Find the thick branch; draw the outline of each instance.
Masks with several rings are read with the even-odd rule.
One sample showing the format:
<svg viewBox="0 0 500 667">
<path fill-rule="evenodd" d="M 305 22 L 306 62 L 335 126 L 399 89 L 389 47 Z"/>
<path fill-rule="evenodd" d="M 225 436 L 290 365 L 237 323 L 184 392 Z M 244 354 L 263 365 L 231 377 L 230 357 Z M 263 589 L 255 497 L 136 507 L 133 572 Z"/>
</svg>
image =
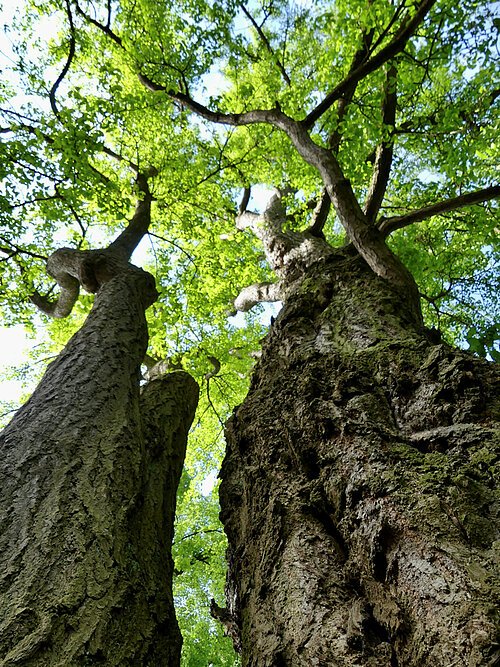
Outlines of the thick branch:
<svg viewBox="0 0 500 667">
<path fill-rule="evenodd" d="M 361 210 L 352 190 L 350 183 L 345 178 L 341 168 L 336 158 L 331 151 L 316 144 L 309 135 L 303 124 L 291 118 L 281 111 L 279 107 L 268 110 L 254 110 L 242 113 L 223 113 L 211 110 L 184 94 L 171 91 L 153 82 L 143 75 L 139 75 L 141 82 L 152 91 L 163 91 L 186 108 L 209 121 L 217 123 L 238 126 L 261 123 L 273 125 L 286 133 L 301 156 L 307 162 L 318 169 L 339 215 L 340 219 L 352 241 L 356 244 L 355 239 L 363 229 L 368 227 L 365 217 Z M 351 216 L 354 210 L 355 216 Z"/>
<path fill-rule="evenodd" d="M 307 232 L 313 236 L 324 238 L 323 229 L 329 214 L 331 206 L 331 200 L 325 188 L 313 212 L 312 222 Z"/>
<path fill-rule="evenodd" d="M 208 361 L 211 363 L 212 369 L 208 372 L 204 376 L 206 380 L 209 380 L 214 377 L 217 376 L 220 371 L 221 367 L 221 363 L 216 357 L 212 356 L 208 356 Z"/>
<path fill-rule="evenodd" d="M 340 221 L 346 231 L 347 235 L 357 250 L 376 274 L 404 288 L 409 288 L 414 298 L 418 299 L 418 291 L 411 275 L 385 243 L 384 238 L 373 225 L 369 223 L 360 207 L 352 189 L 350 182 L 346 179 L 336 158 L 332 152 L 316 144 L 301 123 L 291 120 L 280 112 L 280 116 L 273 122 L 277 127 L 281 127 L 286 132 L 299 153 L 305 160 L 319 171 L 326 189 L 335 208 Z"/>
<path fill-rule="evenodd" d="M 156 174 L 156 170 L 152 168 L 147 175 L 139 173 L 137 177 L 137 184 L 144 198 L 138 201 L 134 215 L 124 231 L 106 249 L 99 251 L 81 251 L 69 248 L 62 248 L 54 252 L 47 260 L 47 273 L 56 280 L 60 288 L 60 293 L 55 301 L 36 292 L 30 296 L 31 302 L 47 315 L 57 318 L 64 318 L 70 314 L 79 294 L 80 284 L 87 292 L 96 293 L 101 286 L 127 264 L 133 252 L 149 228 L 151 217 L 151 206 L 152 196 L 146 179 Z"/>
<path fill-rule="evenodd" d="M 384 141 L 377 147 L 371 183 L 368 193 L 365 205 L 365 214 L 370 222 L 374 222 L 379 211 L 388 185 L 393 155 L 393 138 L 392 134 L 395 126 L 397 96 L 396 85 L 397 69 L 393 63 L 388 69 L 386 78 L 382 110 L 382 117 L 383 131 L 387 131 L 391 134 L 388 139 Z"/>
<path fill-rule="evenodd" d="M 255 110 L 239 114 L 224 114 L 212 111 L 182 93 L 167 93 L 187 108 L 209 121 L 236 126 L 259 123 L 267 123 L 276 127 L 286 133 L 303 159 L 319 171 L 326 189 L 349 238 L 360 254 L 376 274 L 398 285 L 408 288 L 417 299 L 418 291 L 411 275 L 387 246 L 383 237 L 373 225 L 369 224 L 355 196 L 350 183 L 345 177 L 337 159 L 331 151 L 317 144 L 313 141 L 303 123 L 296 121 L 285 114 L 278 108 L 270 110 Z M 141 80 L 145 86 L 149 80 L 141 75 Z M 152 90 L 166 90 L 153 84 Z"/>
<path fill-rule="evenodd" d="M 153 82 L 146 76 L 139 74 L 140 81 L 151 91 L 162 91 L 191 111 L 211 122 L 236 126 L 260 123 L 266 123 L 274 126 L 286 133 L 303 159 L 319 171 L 326 189 L 349 238 L 360 254 L 376 274 L 409 292 L 411 300 L 415 302 L 416 311 L 419 311 L 418 302 L 418 290 L 412 276 L 385 243 L 384 238 L 374 225 L 370 224 L 360 207 L 349 182 L 344 175 L 338 161 L 333 152 L 315 143 L 310 136 L 303 122 L 296 121 L 283 113 L 279 107 L 269 110 L 254 110 L 238 114 L 231 113 L 226 114 L 211 110 L 182 93 L 169 91 L 164 87 Z"/>
<path fill-rule="evenodd" d="M 241 214 L 245 212 L 247 208 L 250 199 L 251 193 L 251 189 L 249 186 L 245 187 L 239 207 L 239 214 Z"/>
<path fill-rule="evenodd" d="M 414 33 L 437 0 L 422 0 L 414 16 L 405 20 L 390 43 L 382 49 L 374 56 L 360 65 L 357 69 L 347 75 L 344 80 L 337 85 L 307 116 L 302 122 L 305 129 L 310 129 L 321 116 L 341 97 L 347 92 L 352 85 L 357 83 L 403 51 L 408 41 Z"/>
<path fill-rule="evenodd" d="M 139 173 L 136 180 L 140 192 L 144 197 L 137 202 L 134 215 L 127 226 L 121 233 L 116 240 L 109 245 L 109 250 L 128 261 L 143 237 L 147 232 L 149 228 L 151 220 L 151 203 L 153 198 L 150 191 L 147 180 L 148 176 L 153 176 L 158 173 L 153 167 L 147 175 Z"/>
<path fill-rule="evenodd" d="M 267 203 L 264 213 L 260 214 L 250 211 L 244 210 L 236 217 L 236 229 L 243 230 L 249 227 L 255 235 L 264 242 L 269 233 L 276 234 L 280 233 L 286 218 L 286 214 L 280 194 L 274 194 Z"/>
<path fill-rule="evenodd" d="M 61 286 L 60 292 L 56 301 L 51 301 L 47 296 L 41 295 L 37 290 L 29 296 L 30 301 L 42 312 L 51 317 L 60 319 L 69 316 L 79 295 L 79 281 L 68 276 L 65 282 L 65 287 Z"/>
<path fill-rule="evenodd" d="M 139 72 L 138 77 L 140 82 L 148 89 L 153 92 L 164 92 L 173 100 L 177 102 L 183 107 L 195 113 L 206 120 L 216 123 L 234 126 L 240 126 L 261 123 L 272 123 L 277 114 L 281 114 L 281 111 L 277 108 L 269 110 L 253 110 L 241 113 L 222 113 L 218 111 L 213 111 L 193 99 L 189 96 L 181 92 L 170 89 L 153 81 L 147 76 Z"/>
<path fill-rule="evenodd" d="M 52 301 L 47 297 L 36 292 L 30 296 L 30 300 L 44 313 L 55 318 L 64 318 L 70 314 L 79 294 L 80 284 L 90 293 L 95 293 L 99 286 L 93 271 L 89 270 L 88 259 L 92 253 L 79 251 L 69 248 L 61 248 L 53 253 L 48 259 L 46 265 L 47 273 L 55 279 L 60 288 L 60 292 L 56 300 Z"/>
<path fill-rule="evenodd" d="M 61 318 L 69 315 L 78 296 L 80 284 L 88 293 L 97 293 L 103 285 L 111 280 L 116 276 L 127 271 L 144 272 L 140 269 L 128 263 L 127 258 L 114 252 L 109 247 L 103 250 L 82 251 L 71 248 L 61 248 L 55 251 L 47 260 L 47 273 L 55 279 L 61 289 L 57 299 L 53 301 L 37 293 L 31 295 L 30 300 L 45 313 L 53 317 Z M 147 297 L 149 306 L 158 297 L 153 281 L 150 287 Z"/>
<path fill-rule="evenodd" d="M 279 283 L 256 283 L 258 284 L 251 285 L 243 289 L 235 300 L 234 304 L 236 311 L 246 312 L 259 303 L 266 302 L 275 302 L 281 300 L 282 289 Z"/>
<path fill-rule="evenodd" d="M 42 312 L 51 317 L 58 318 L 63 318 L 68 316 L 71 312 L 79 294 L 80 280 L 66 271 L 58 271 L 58 260 L 53 258 L 55 254 L 48 258 L 38 254 L 26 251 L 0 236 L 0 238 L 10 245 L 10 249 L 6 248 L 0 247 L 0 251 L 4 252 L 8 255 L 7 259 L 14 258 L 22 275 L 26 272 L 22 263 L 18 261 L 16 255 L 24 253 L 38 259 L 42 259 L 46 260 L 47 272 L 56 279 L 60 287 L 60 293 L 57 299 L 53 301 L 48 296 L 40 294 L 36 289 L 29 297 L 30 301 Z M 79 251 L 69 250 L 72 256 Z"/>
<path fill-rule="evenodd" d="M 388 218 L 382 218 L 379 223 L 379 229 L 385 237 L 396 230 L 424 220 L 436 215 L 448 212 L 471 205 L 478 204 L 500 197 L 500 186 L 494 186 L 449 199 L 448 199 L 420 209 L 405 215 Z"/>
<path fill-rule="evenodd" d="M 286 211 L 282 202 L 282 193 L 277 193 L 271 197 L 264 212 L 260 214 L 249 211 L 245 211 L 236 217 L 236 227 L 240 230 L 250 228 L 254 235 L 261 240 L 267 260 L 280 279 L 287 283 L 297 267 L 297 262 L 301 261 L 299 256 L 303 254 L 303 261 L 313 261 L 318 253 L 311 248 L 303 246 L 305 239 L 303 234 L 284 229 L 286 221 Z M 305 257 L 308 252 L 310 257 Z M 256 304 L 252 303 L 251 307 Z"/>
</svg>

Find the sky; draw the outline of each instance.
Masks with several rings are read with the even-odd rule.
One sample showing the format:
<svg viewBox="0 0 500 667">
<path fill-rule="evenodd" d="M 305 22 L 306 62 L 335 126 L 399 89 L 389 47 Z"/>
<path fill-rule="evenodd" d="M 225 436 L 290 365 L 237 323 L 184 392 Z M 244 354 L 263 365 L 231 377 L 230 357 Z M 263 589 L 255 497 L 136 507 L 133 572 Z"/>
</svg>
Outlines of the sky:
<svg viewBox="0 0 500 667">
<path fill-rule="evenodd" d="M 22 394 L 24 394 L 29 388 L 24 386 L 20 380 L 16 380 L 6 379 L 7 372 L 10 376 L 9 369 L 13 366 L 19 367 L 28 361 L 27 353 L 33 347 L 34 343 L 33 339 L 28 339 L 22 326 L 18 325 L 10 328 L 0 326 L 0 401 L 19 401 Z"/>
</svg>

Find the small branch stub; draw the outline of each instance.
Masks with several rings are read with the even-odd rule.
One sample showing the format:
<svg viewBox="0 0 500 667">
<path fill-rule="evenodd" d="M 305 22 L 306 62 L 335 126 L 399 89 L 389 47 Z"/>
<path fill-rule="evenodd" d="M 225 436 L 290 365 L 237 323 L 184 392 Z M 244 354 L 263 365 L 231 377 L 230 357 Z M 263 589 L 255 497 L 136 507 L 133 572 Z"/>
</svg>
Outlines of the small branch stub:
<svg viewBox="0 0 500 667">
<path fill-rule="evenodd" d="M 224 634 L 231 638 L 235 651 L 240 655 L 242 650 L 241 639 L 238 625 L 230 611 L 226 608 L 220 607 L 212 598 L 210 605 L 210 613 L 213 618 L 221 623 L 224 627 Z"/>
</svg>

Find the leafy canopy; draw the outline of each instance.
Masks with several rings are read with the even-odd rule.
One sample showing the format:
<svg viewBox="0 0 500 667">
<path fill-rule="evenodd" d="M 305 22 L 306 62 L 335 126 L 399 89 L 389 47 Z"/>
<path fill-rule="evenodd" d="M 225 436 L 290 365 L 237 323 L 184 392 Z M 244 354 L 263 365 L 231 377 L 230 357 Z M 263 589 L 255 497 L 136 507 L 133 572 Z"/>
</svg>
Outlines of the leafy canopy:
<svg viewBox="0 0 500 667">
<path fill-rule="evenodd" d="M 234 2 L 201 0 L 121 0 L 115 1 L 30 0 L 3 31 L 13 49 L 0 88 L 1 121 L 0 270 L 3 321 L 35 327 L 41 323 L 28 299 L 34 290 L 49 294 L 54 288 L 45 271 L 45 259 L 59 246 L 90 248 L 106 245 L 125 225 L 139 196 L 134 174 L 154 167 L 156 175 L 148 182 L 155 200 L 150 232 L 136 258 L 156 275 L 160 298 L 150 310 L 150 354 L 182 365 L 200 380 L 204 389 L 182 485 L 176 540 L 179 608 L 184 631 L 192 636 L 185 653 L 186 664 L 234 664 L 215 624 L 199 626 L 200 608 L 222 593 L 223 557 L 214 494 L 202 495 L 204 478 L 212 479 L 222 454 L 222 426 L 233 406 L 243 399 L 254 354 L 265 331 L 259 308 L 232 321 L 232 302 L 242 287 L 272 278 L 259 243 L 249 231 L 237 231 L 234 222 L 243 187 L 261 193 L 275 187 L 288 188 L 287 209 L 290 229 L 306 229 L 324 186 L 317 170 L 302 159 L 286 134 L 270 123 L 214 124 L 203 110 L 224 115 L 277 108 L 295 120 L 307 119 L 313 141 L 333 151 L 360 204 L 368 199 L 384 159 L 390 170 L 377 181 L 381 197 L 374 214 L 381 221 L 496 185 L 498 178 L 498 48 L 498 24 L 492 3 L 481 0 L 423 2 L 372 0 Z M 426 323 L 440 329 L 446 339 L 498 359 L 498 205 L 492 197 L 407 225 L 391 234 L 389 245 L 413 273 L 422 294 Z M 333 103 L 315 117 L 319 104 L 360 65 L 382 56 L 426 3 L 429 7 L 405 43 L 381 64 L 342 89 Z M 70 321 L 47 323 L 53 347 L 61 346 L 81 321 L 92 300 L 83 294 Z M 334 210 L 330 210 L 322 231 L 331 244 L 340 245 L 347 239 Z M 263 207 L 259 196 L 249 206 Z M 221 365 L 215 374 L 213 357 Z"/>
</svg>

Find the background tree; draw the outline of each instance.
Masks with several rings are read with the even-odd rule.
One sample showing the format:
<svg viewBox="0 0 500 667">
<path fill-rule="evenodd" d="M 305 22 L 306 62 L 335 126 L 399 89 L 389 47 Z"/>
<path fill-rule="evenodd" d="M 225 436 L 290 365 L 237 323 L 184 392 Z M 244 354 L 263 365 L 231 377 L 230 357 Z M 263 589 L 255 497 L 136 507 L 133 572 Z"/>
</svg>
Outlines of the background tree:
<svg viewBox="0 0 500 667">
<path fill-rule="evenodd" d="M 215 422 L 216 433 L 194 429 L 194 453 L 204 462 L 221 446 L 216 431 L 245 392 L 241 384 L 262 331 L 256 316 L 248 316 L 248 329 L 227 326 L 228 307 L 237 292 L 236 309 L 248 310 L 263 300 L 286 302 L 266 341 L 248 396 L 229 424 L 221 492 L 222 514 L 229 541 L 228 609 L 212 606 L 243 650 L 243 664 L 450 664 L 461 658 L 472 664 L 493 664 L 497 658 L 495 603 L 499 577 L 493 573 L 496 516 L 494 511 L 493 366 L 449 347 L 438 337 L 495 357 L 496 287 L 495 260 L 497 88 L 493 85 L 497 54 L 491 37 L 498 28 L 487 3 L 401 2 L 272 3 L 268 5 L 126 2 L 44 4 L 42 13 L 61 22 L 61 35 L 35 57 L 26 48 L 36 12 L 26 13 L 18 61 L 28 99 L 22 111 L 13 91 L 5 90 L 5 149 L 8 167 L 5 206 L 10 231 L 4 236 L 5 276 L 14 304 L 44 288 L 36 260 L 49 255 L 68 233 L 80 247 L 103 245 L 125 215 L 135 188 L 129 173 L 149 173 L 159 301 L 151 309 L 150 354 L 180 363 L 204 382 L 200 423 Z M 175 538 L 194 547 L 182 563 L 211 563 L 211 543 L 191 540 L 218 535 L 211 512 Z M 263 209 L 251 212 L 250 194 L 256 184 L 276 189 Z M 212 76 L 224 81 L 216 90 L 203 90 Z M 192 503 L 189 480 L 185 476 L 182 497 Z M 182 525 L 193 506 L 179 511 Z M 18 304 L 16 317 L 31 316 Z M 25 220 L 35 223 L 26 235 Z M 35 108 L 32 98 L 47 100 Z"/>
</svg>

